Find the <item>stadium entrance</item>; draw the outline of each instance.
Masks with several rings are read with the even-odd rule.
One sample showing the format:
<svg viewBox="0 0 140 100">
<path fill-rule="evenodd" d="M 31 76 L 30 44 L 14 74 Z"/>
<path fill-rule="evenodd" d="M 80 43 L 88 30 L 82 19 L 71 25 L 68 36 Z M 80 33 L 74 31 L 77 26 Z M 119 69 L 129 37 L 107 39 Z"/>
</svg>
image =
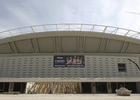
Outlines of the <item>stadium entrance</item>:
<svg viewBox="0 0 140 100">
<path fill-rule="evenodd" d="M 132 93 L 140 93 L 139 91 L 139 87 L 138 86 L 140 83 L 134 82 L 26 82 L 0 82 L 0 93 L 9 92 L 27 93 L 28 94 L 81 94 L 102 93 L 116 93 L 115 90 L 121 88 L 119 87 L 124 87 L 130 90 L 132 90 Z"/>
<path fill-rule="evenodd" d="M 107 89 L 107 83 L 105 82 L 97 82 L 96 85 L 96 93 L 107 93 L 108 92 Z"/>
<path fill-rule="evenodd" d="M 14 82 L 16 83 L 12 82 L 8 83 L 9 82 L 4 82 L 0 83 L 0 93 L 9 92 L 14 92 L 25 93 L 26 91 L 26 83 L 18 83 Z"/>
<path fill-rule="evenodd" d="M 5 82 L 1 83 L 0 84 L 0 93 L 7 92 L 8 92 L 9 88 L 9 83 Z"/>
<path fill-rule="evenodd" d="M 16 92 L 25 93 L 26 87 L 26 83 L 14 83 L 13 93 L 14 92 Z"/>
<path fill-rule="evenodd" d="M 91 93 L 91 83 L 82 83 L 82 93 Z"/>
</svg>

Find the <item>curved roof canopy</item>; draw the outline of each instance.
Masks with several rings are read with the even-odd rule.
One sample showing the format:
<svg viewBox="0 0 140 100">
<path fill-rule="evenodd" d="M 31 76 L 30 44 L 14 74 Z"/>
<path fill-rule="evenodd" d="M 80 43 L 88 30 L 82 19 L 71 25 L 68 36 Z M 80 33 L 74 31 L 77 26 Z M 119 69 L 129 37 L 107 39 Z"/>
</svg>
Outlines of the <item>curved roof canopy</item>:
<svg viewBox="0 0 140 100">
<path fill-rule="evenodd" d="M 5 31 L 0 33 L 1 38 L 0 41 L 0 54 L 15 54 L 44 53 L 103 53 L 128 54 L 140 54 L 140 42 L 139 38 L 140 38 L 139 32 L 134 31 L 121 28 L 100 25 L 84 24 L 50 24 L 46 25 L 32 26 Z"/>
<path fill-rule="evenodd" d="M 109 26 L 100 25 L 90 24 L 47 24 L 43 25 L 38 25 L 25 27 L 13 29 L 1 32 L 0 33 L 0 39 L 7 38 L 7 37 L 11 37 L 19 35 L 28 34 L 42 32 L 60 31 L 81 31 L 96 32 L 111 34 L 113 34 L 129 37 L 137 39 L 140 39 L 140 32 L 135 31 L 127 29 L 115 27 Z"/>
</svg>

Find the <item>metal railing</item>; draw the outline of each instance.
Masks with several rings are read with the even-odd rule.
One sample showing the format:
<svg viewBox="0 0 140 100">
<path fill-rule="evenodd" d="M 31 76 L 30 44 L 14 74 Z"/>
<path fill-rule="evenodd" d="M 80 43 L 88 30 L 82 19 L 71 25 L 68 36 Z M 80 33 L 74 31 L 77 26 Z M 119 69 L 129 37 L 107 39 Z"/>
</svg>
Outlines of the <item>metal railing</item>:
<svg viewBox="0 0 140 100">
<path fill-rule="evenodd" d="M 138 39 L 140 39 L 140 32 L 135 31 L 127 29 L 115 27 L 102 25 L 88 24 L 46 24 L 44 25 L 39 25 L 24 27 L 8 30 L 0 32 L 0 39 L 1 39 L 14 36 L 26 34 L 30 34 L 39 32 L 43 32 L 58 31 L 82 31 L 97 32 L 110 34 L 114 34 L 124 36 L 133 38 Z"/>
</svg>

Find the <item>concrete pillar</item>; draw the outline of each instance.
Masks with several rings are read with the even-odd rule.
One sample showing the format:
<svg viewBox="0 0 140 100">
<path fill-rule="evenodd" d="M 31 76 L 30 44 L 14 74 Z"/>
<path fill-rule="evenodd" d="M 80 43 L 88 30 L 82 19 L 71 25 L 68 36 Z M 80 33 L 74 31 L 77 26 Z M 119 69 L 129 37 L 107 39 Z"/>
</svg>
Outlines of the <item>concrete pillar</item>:
<svg viewBox="0 0 140 100">
<path fill-rule="evenodd" d="M 119 89 L 118 84 L 118 82 L 116 82 L 116 88 Z"/>
<path fill-rule="evenodd" d="M 94 82 L 92 84 L 92 93 L 96 93 L 96 86 Z"/>
<path fill-rule="evenodd" d="M 140 82 L 138 82 L 136 83 L 137 93 L 140 93 Z"/>
<path fill-rule="evenodd" d="M 91 82 L 91 92 L 92 94 L 94 90 L 93 89 L 93 82 Z"/>
<path fill-rule="evenodd" d="M 13 92 L 14 88 L 14 82 L 10 82 L 9 85 L 9 92 Z"/>
<path fill-rule="evenodd" d="M 3 83 L 3 84 L 3 90 L 2 90 L 4 93 L 5 83 Z"/>
<path fill-rule="evenodd" d="M 82 83 L 81 82 L 79 84 L 80 88 L 80 92 L 82 95 Z"/>
<path fill-rule="evenodd" d="M 55 94 L 53 93 L 54 91 L 54 86 L 52 81 L 51 86 L 51 94 Z"/>
<path fill-rule="evenodd" d="M 74 90 L 74 83 L 72 83 L 72 86 L 73 90 L 72 88 L 72 93 L 76 92 Z"/>
<path fill-rule="evenodd" d="M 111 82 L 107 82 L 107 87 L 108 93 L 112 93 Z"/>
</svg>

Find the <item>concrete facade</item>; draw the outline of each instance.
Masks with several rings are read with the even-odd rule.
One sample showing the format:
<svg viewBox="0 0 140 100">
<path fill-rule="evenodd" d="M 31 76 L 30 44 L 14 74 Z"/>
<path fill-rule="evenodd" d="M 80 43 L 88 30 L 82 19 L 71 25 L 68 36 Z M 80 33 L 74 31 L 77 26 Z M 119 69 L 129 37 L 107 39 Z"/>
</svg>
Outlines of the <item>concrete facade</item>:
<svg viewBox="0 0 140 100">
<path fill-rule="evenodd" d="M 14 82 L 26 82 L 26 92 L 29 86 L 31 87 L 36 82 L 51 82 L 51 93 L 53 93 L 54 87 L 53 83 L 66 82 L 78 82 L 81 88 L 83 82 L 91 83 L 91 88 L 92 92 L 96 93 L 96 83 L 105 82 L 107 89 L 107 93 L 112 93 L 112 89 L 111 84 L 116 82 L 117 84 L 120 82 L 124 83 L 127 82 L 133 82 L 136 84 L 137 92 L 140 93 L 140 72 L 136 65 L 127 59 L 130 59 L 135 62 L 139 67 L 140 63 L 140 40 L 124 36 L 117 35 L 113 34 L 105 34 L 107 27 L 102 32 L 82 31 L 60 31 L 38 32 L 33 32 L 33 34 L 24 34 L 16 36 L 5 38 L 0 40 L 0 82 L 6 84 L 3 82 L 9 82 L 9 92 L 13 91 L 13 86 Z M 57 55 L 61 56 L 72 55 L 79 55 L 84 56 L 85 67 L 54 67 L 54 56 Z M 123 64 L 125 66 L 122 73 L 119 68 L 119 64 Z M 82 88 L 80 89 L 80 93 L 82 93 Z M 131 31 L 128 30 L 127 34 Z M 32 31 L 34 29 L 31 27 Z M 117 30 L 113 31 L 114 32 Z"/>
<path fill-rule="evenodd" d="M 84 55 L 85 57 L 85 67 L 59 67 L 55 68 L 53 64 L 53 55 L 48 55 L 50 56 L 45 55 L 47 56 L 18 56 L 4 57 L 0 57 L 0 64 L 1 62 L 0 69 L 0 78 L 33 78 L 31 77 L 38 78 L 57 78 L 61 77 L 76 78 L 99 78 L 127 78 L 131 77 L 138 78 L 140 77 L 140 72 L 136 66 L 136 65 L 129 61 L 128 58 L 134 61 L 139 65 L 139 57 L 133 56 L 106 56 L 88 55 Z M 125 72 L 119 72 L 118 68 L 118 64 L 121 63 L 126 65 L 126 67 Z"/>
</svg>

